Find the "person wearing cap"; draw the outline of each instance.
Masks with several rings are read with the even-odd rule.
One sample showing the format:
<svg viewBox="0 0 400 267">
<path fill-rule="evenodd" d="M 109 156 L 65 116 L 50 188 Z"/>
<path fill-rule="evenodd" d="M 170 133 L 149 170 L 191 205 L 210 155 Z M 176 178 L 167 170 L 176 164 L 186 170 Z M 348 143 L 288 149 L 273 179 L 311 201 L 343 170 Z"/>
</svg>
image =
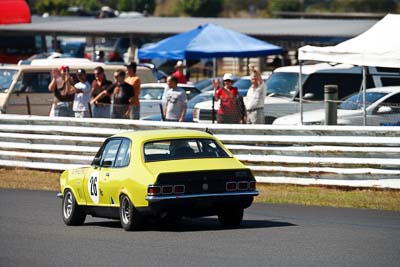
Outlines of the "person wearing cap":
<svg viewBox="0 0 400 267">
<path fill-rule="evenodd" d="M 89 117 L 89 108 L 90 94 L 91 88 L 89 82 L 87 81 L 86 72 L 84 69 L 78 69 L 76 73 L 76 74 L 78 81 L 73 87 L 73 89 L 75 93 L 73 105 L 73 109 L 75 117 L 78 118 Z"/>
<path fill-rule="evenodd" d="M 135 61 L 130 63 L 131 64 L 125 65 L 127 70 L 127 77 L 125 78 L 125 82 L 131 85 L 134 89 L 134 95 L 133 102 L 130 114 L 129 113 L 129 118 L 137 120 L 140 119 L 140 104 L 139 99 L 141 82 L 139 77 L 138 77 L 136 73 L 137 69 L 137 65 Z"/>
<path fill-rule="evenodd" d="M 108 87 L 112 85 L 112 82 L 108 80 L 105 75 L 103 67 L 99 66 L 94 69 L 94 75 L 95 79 L 92 81 L 91 90 L 91 99 L 95 99 L 101 92 L 106 91 Z M 93 117 L 98 118 L 110 118 L 111 98 L 106 95 L 98 100 L 92 105 Z"/>
<path fill-rule="evenodd" d="M 187 83 L 187 79 L 183 71 L 185 67 L 182 61 L 177 61 L 176 65 L 175 66 L 176 71 L 170 75 L 177 77 L 176 78 L 178 79 L 178 83 L 182 83 L 186 84 Z"/>
<path fill-rule="evenodd" d="M 57 117 L 73 117 L 72 104 L 74 97 L 74 92 L 73 87 L 71 84 L 72 80 L 69 74 L 69 66 L 61 66 L 59 70 L 53 68 L 52 75 L 52 79 L 48 87 L 49 91 L 54 93 L 53 103 L 52 110 L 52 114 Z"/>
<path fill-rule="evenodd" d="M 249 64 L 249 68 L 251 73 L 250 77 L 251 81 L 251 85 L 247 93 L 245 106 L 247 111 L 247 124 L 265 124 L 264 113 L 264 102 L 266 94 L 266 87 L 264 82 L 259 71 L 256 70 L 253 64 Z"/>
<path fill-rule="evenodd" d="M 167 77 L 167 81 L 168 89 L 163 98 L 162 104 L 163 108 L 163 116 L 166 121 L 170 121 L 183 122 L 184 120 L 187 108 L 187 98 L 185 90 L 177 86 L 178 82 L 177 77 L 171 75 Z"/>
<path fill-rule="evenodd" d="M 238 89 L 232 86 L 233 84 L 233 76 L 230 72 L 223 75 L 223 87 L 219 86 L 219 80 L 213 80 L 214 90 L 214 101 L 220 100 L 220 104 L 219 108 L 217 112 L 217 123 L 224 123 L 235 124 L 244 123 L 244 116 L 242 108 L 239 104 L 239 100 Z"/>
</svg>

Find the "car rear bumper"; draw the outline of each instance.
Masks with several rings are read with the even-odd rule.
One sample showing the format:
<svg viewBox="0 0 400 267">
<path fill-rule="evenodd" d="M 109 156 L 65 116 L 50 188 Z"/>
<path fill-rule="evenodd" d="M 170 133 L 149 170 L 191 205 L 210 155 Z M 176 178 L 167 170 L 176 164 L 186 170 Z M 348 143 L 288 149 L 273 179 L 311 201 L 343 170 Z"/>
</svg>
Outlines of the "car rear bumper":
<svg viewBox="0 0 400 267">
<path fill-rule="evenodd" d="M 151 196 L 146 196 L 146 200 L 150 202 L 150 203 L 155 202 L 166 200 L 190 199 L 220 197 L 225 198 L 237 196 L 258 196 L 260 192 L 256 191 L 247 191 L 245 192 L 228 192 L 220 193 L 202 194 L 172 195 Z"/>
<path fill-rule="evenodd" d="M 194 217 L 211 216 L 216 215 L 225 210 L 240 209 L 248 208 L 252 204 L 254 197 L 258 195 L 258 191 L 247 191 L 245 192 L 231 192 L 207 194 L 176 195 L 154 196 L 150 196 L 146 198 L 149 202 L 149 206 L 146 208 L 146 212 L 150 213 L 156 216 L 161 217 L 167 214 L 172 215 L 170 214 L 189 217 Z"/>
</svg>

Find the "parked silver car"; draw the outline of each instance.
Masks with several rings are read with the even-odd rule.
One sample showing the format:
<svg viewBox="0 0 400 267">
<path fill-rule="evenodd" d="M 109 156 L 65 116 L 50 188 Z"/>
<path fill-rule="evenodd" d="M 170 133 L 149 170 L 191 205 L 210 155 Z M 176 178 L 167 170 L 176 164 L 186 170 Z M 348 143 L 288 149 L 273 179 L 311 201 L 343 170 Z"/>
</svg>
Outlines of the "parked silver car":
<svg viewBox="0 0 400 267">
<path fill-rule="evenodd" d="M 147 116 L 157 114 L 161 114 L 160 104 L 162 104 L 162 100 L 164 95 L 168 88 L 167 83 L 145 83 L 141 84 L 141 88 L 139 97 L 140 105 L 140 118 Z M 180 84 L 179 82 L 178 86 L 186 91 L 186 94 L 189 101 L 191 99 L 202 92 L 193 86 L 195 85 L 185 84 Z"/>
<path fill-rule="evenodd" d="M 384 87 L 368 89 L 366 91 L 366 103 L 367 125 L 374 126 L 400 126 L 400 86 L 395 86 L 393 87 Z M 337 125 L 364 125 L 363 106 L 363 96 L 361 91 L 345 98 L 342 103 L 338 106 L 337 113 Z M 325 123 L 325 109 L 317 109 L 319 110 L 308 111 L 303 113 L 303 125 L 319 125 Z M 300 113 L 296 113 L 290 115 L 284 116 L 277 119 L 272 123 L 275 125 L 300 125 Z"/>
</svg>

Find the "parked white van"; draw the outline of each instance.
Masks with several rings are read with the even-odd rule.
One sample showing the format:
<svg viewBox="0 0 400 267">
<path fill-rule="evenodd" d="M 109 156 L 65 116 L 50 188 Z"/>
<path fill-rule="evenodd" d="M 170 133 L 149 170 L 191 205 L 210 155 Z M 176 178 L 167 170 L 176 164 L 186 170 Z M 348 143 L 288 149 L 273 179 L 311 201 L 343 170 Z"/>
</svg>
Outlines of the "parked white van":
<svg viewBox="0 0 400 267">
<path fill-rule="evenodd" d="M 107 79 L 113 81 L 113 73 L 118 69 L 125 69 L 124 65 L 110 65 L 91 61 L 86 59 L 64 58 L 58 58 L 54 59 L 47 59 L 33 60 L 30 65 L 4 65 L 0 66 L 0 113 L 42 115 L 47 116 L 50 112 L 53 100 L 53 93 L 49 92 L 48 87 L 51 80 L 51 69 L 58 68 L 63 65 L 69 65 L 71 74 L 75 74 L 76 70 L 83 67 L 87 72 L 88 80 L 91 81 L 94 79 L 93 71 L 95 67 L 100 66 L 104 68 Z M 137 67 L 137 73 L 142 82 L 156 82 L 152 70 L 146 67 Z"/>
<path fill-rule="evenodd" d="M 331 84 L 338 85 L 338 100 L 360 90 L 362 83 L 362 68 L 343 64 L 331 65 L 327 63 L 320 63 L 312 65 L 306 65 L 302 67 L 303 99 L 303 110 L 305 111 L 323 108 L 324 90 L 324 85 Z M 290 114 L 300 112 L 298 79 L 299 75 L 299 66 L 289 66 L 276 69 L 271 75 L 266 82 L 267 90 L 267 95 L 264 106 L 265 124 L 271 124 L 276 118 Z M 367 76 L 367 88 L 370 88 L 395 85 L 400 85 L 400 74 L 399 69 L 370 67 Z M 195 106 L 193 114 L 193 121 L 206 123 L 210 122 L 211 114 L 211 101 L 199 103 Z"/>
</svg>

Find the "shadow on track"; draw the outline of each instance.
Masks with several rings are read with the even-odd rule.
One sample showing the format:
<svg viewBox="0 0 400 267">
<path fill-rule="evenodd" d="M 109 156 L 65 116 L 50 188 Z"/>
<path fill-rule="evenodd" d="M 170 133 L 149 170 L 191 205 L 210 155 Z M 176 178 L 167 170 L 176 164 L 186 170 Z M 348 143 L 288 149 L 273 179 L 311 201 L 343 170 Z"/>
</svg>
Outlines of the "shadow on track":
<svg viewBox="0 0 400 267">
<path fill-rule="evenodd" d="M 176 222 L 160 223 L 156 223 L 150 222 L 144 226 L 138 231 L 157 231 L 180 232 L 187 232 L 210 231 L 219 231 L 235 229 L 252 229 L 269 228 L 280 227 L 297 226 L 291 223 L 278 221 L 256 220 L 244 220 L 240 226 L 236 227 L 222 227 L 219 223 L 218 218 L 209 217 L 204 218 L 199 218 L 193 219 L 189 218 L 185 218 Z M 95 226 L 111 228 L 122 228 L 120 222 L 121 221 L 109 220 L 111 221 L 103 221 L 91 222 L 85 223 L 84 226 Z"/>
</svg>

